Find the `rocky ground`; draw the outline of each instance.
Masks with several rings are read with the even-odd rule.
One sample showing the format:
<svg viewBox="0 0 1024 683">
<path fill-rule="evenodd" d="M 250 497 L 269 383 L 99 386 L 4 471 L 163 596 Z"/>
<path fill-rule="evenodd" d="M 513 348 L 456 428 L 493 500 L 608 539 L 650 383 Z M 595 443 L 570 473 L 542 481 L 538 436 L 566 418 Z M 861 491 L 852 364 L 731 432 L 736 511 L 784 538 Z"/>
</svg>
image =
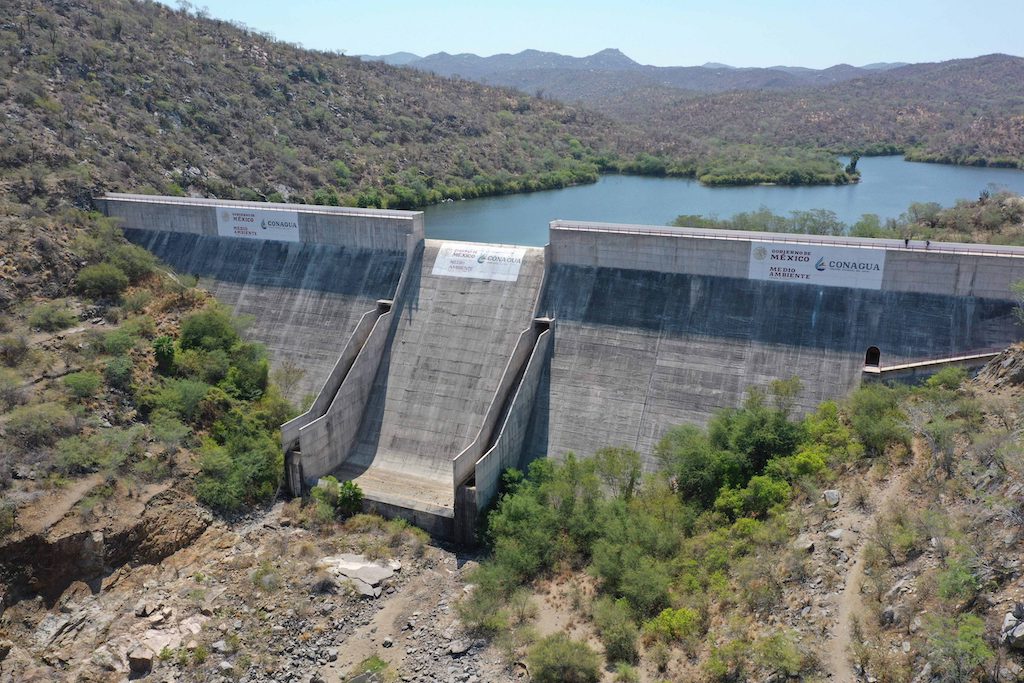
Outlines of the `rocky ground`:
<svg viewBox="0 0 1024 683">
<path fill-rule="evenodd" d="M 198 523 L 203 527 L 196 538 L 155 563 L 129 561 L 114 569 L 107 567 L 92 581 L 72 580 L 49 601 L 43 594 L 21 599 L 9 593 L 0 620 L 0 681 L 119 681 L 130 677 L 164 681 L 347 681 L 365 669 L 375 671 L 365 680 L 438 681 L 504 681 L 518 678 L 485 643 L 463 634 L 453 606 L 465 589 L 464 573 L 473 566 L 473 558 L 437 545 L 423 544 L 420 535 L 370 518 L 357 518 L 361 526 L 313 531 L 294 525 L 284 504 L 232 524 L 190 510 L 187 506 L 163 517 L 167 532 L 185 534 Z M 80 545 L 99 555 L 110 542 L 101 531 L 89 530 Z M 54 537 L 42 552 L 71 547 L 67 535 L 62 546 Z M 65 559 L 79 563 L 86 550 L 79 548 Z M 131 530 L 145 543 L 145 535 L 136 523 Z"/>
</svg>

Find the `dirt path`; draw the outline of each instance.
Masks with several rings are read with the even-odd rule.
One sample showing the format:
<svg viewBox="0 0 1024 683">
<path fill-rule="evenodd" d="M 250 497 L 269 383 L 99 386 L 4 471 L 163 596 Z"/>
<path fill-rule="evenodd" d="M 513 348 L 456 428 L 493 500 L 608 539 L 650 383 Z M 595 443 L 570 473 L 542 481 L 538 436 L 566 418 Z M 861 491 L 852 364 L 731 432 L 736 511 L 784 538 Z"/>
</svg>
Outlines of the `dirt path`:
<svg viewBox="0 0 1024 683">
<path fill-rule="evenodd" d="M 855 683 L 858 679 L 851 666 L 852 618 L 859 613 L 861 605 L 861 590 L 864 579 L 866 532 L 871 521 L 878 512 L 885 510 L 889 503 L 905 490 L 905 466 L 891 473 L 887 481 L 880 487 L 876 488 L 865 509 L 856 507 L 853 502 L 844 497 L 835 517 L 836 526 L 848 534 L 852 532 L 857 533 L 856 546 L 849 548 L 854 561 L 844 578 L 844 584 L 836 605 L 838 620 L 826 645 L 825 657 L 832 683 Z"/>
<path fill-rule="evenodd" d="M 27 535 L 44 532 L 60 522 L 88 492 L 102 483 L 104 479 L 102 474 L 97 473 L 74 481 L 66 487 L 60 489 L 58 494 L 41 499 L 20 512 L 18 518 L 18 524 L 23 533 Z"/>
</svg>

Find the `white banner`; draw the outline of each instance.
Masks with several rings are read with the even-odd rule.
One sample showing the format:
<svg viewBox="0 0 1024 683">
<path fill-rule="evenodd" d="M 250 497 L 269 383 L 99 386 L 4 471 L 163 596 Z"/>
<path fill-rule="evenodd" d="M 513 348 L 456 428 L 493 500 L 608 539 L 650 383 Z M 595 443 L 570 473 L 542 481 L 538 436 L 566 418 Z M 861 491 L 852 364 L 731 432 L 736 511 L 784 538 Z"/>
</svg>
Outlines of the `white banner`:
<svg viewBox="0 0 1024 683">
<path fill-rule="evenodd" d="M 505 281 L 517 281 L 526 248 L 492 246 L 483 244 L 461 243 L 445 243 L 440 248 L 432 270 L 433 275 Z"/>
<path fill-rule="evenodd" d="M 299 242 L 298 212 L 274 210 L 227 207 L 217 207 L 218 236 L 293 242 Z"/>
<path fill-rule="evenodd" d="M 885 263 L 885 250 L 834 246 L 763 242 L 751 242 L 751 248 L 748 275 L 750 279 L 852 288 L 881 289 Z"/>
</svg>

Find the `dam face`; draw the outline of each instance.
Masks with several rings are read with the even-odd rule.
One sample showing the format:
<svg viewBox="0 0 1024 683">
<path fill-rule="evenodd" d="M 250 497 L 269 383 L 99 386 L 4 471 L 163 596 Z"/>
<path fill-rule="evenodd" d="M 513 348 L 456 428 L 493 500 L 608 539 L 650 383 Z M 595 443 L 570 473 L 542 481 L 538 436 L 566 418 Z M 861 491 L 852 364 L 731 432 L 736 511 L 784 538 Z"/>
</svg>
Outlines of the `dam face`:
<svg viewBox="0 0 1024 683">
<path fill-rule="evenodd" d="M 238 313 L 255 316 L 249 337 L 266 344 L 275 363 L 287 359 L 306 370 L 303 390 L 319 392 L 310 410 L 281 427 L 289 487 L 297 495 L 328 474 L 360 483 L 368 509 L 410 520 L 440 536 L 469 541 L 477 515 L 496 497 L 502 471 L 533 458 L 589 454 L 607 445 L 635 448 L 652 470 L 654 447 L 668 428 L 681 423 L 704 424 L 717 409 L 740 405 L 748 387 L 797 375 L 803 384 L 796 408 L 805 413 L 823 400 L 842 397 L 860 382 L 869 348 L 880 354 L 882 366 L 1000 349 L 1019 338 L 1009 286 L 1024 277 L 1024 249 L 983 246 L 613 225 L 555 221 L 546 249 L 424 240 L 421 213 L 118 195 L 106 195 L 96 205 L 122 222 L 127 236 L 182 272 L 192 273 Z"/>
</svg>

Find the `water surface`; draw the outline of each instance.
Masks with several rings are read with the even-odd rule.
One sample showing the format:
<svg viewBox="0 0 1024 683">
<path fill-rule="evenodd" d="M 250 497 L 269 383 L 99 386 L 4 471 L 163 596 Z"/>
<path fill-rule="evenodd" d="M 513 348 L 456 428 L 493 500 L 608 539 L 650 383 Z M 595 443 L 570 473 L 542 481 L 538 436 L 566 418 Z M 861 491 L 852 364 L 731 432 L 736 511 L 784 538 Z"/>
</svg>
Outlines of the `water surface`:
<svg viewBox="0 0 1024 683">
<path fill-rule="evenodd" d="M 857 165 L 863 174 L 859 184 L 842 186 L 787 187 L 779 186 L 704 187 L 695 180 L 630 176 L 604 176 L 595 184 L 533 193 L 476 199 L 431 206 L 425 210 L 427 238 L 543 246 L 548 240 L 548 222 L 558 219 L 665 225 L 681 214 L 698 214 L 725 217 L 766 206 L 775 213 L 786 214 L 795 210 L 825 209 L 834 211 L 843 222 L 854 223 L 865 213 L 875 213 L 884 219 L 898 217 L 912 202 L 937 202 L 947 207 L 959 199 L 975 199 L 985 189 L 1007 189 L 1024 195 L 1024 171 L 908 162 L 897 156 L 862 158 Z"/>
</svg>

